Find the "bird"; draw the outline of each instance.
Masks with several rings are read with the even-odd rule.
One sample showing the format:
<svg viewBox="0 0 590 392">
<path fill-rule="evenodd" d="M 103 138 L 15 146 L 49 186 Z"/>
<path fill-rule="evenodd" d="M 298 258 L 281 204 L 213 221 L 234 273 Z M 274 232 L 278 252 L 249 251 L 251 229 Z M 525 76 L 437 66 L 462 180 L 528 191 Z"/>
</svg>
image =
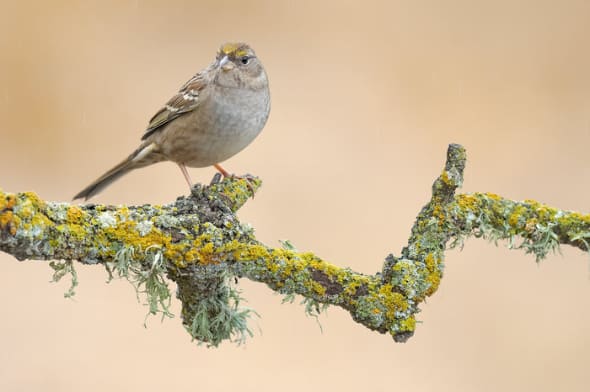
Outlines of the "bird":
<svg viewBox="0 0 590 392">
<path fill-rule="evenodd" d="M 222 44 L 213 62 L 207 67 L 190 78 L 168 102 L 151 118 L 147 127 L 143 134 L 139 147 L 126 158 L 75 195 L 73 199 L 89 199 L 132 170 L 145 167 L 163 161 L 171 161 L 177 164 L 191 189 L 193 184 L 186 167 L 199 168 L 213 166 L 225 177 L 231 175 L 219 165 L 242 150 L 252 142 L 264 128 L 270 113 L 270 97 L 268 77 L 262 64 L 252 48 L 242 41 Z"/>
</svg>

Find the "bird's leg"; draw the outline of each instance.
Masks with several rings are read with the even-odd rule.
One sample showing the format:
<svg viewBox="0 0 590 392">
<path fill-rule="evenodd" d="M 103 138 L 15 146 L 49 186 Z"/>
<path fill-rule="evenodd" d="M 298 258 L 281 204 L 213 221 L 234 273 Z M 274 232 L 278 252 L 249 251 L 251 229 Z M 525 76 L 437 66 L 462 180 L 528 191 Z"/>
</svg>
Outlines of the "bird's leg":
<svg viewBox="0 0 590 392">
<path fill-rule="evenodd" d="M 225 169 L 218 164 L 214 164 L 213 166 L 224 176 L 222 177 L 232 177 Z"/>
<path fill-rule="evenodd" d="M 181 163 L 177 163 L 181 171 L 189 186 L 189 189 L 192 189 L 193 184 L 189 174 L 185 165 Z"/>
</svg>

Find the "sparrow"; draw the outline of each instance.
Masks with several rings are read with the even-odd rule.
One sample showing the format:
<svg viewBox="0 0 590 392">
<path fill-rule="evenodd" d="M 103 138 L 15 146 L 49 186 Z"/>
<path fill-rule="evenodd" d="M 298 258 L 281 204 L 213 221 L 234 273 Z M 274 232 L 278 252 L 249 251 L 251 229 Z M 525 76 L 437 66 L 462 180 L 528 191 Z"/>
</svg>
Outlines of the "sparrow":
<svg viewBox="0 0 590 392">
<path fill-rule="evenodd" d="M 189 186 L 193 184 L 186 167 L 199 168 L 213 166 L 225 177 L 231 175 L 219 165 L 242 150 L 252 142 L 262 130 L 266 123 L 270 112 L 270 95 L 267 75 L 262 64 L 251 47 L 245 43 L 226 43 L 221 46 L 214 61 L 206 68 L 196 74 L 182 86 L 178 92 L 152 117 L 142 137 L 139 147 L 125 159 L 74 196 L 74 200 L 81 199 L 87 200 L 132 170 L 148 166 L 161 161 L 172 161 L 178 165 Z"/>
</svg>

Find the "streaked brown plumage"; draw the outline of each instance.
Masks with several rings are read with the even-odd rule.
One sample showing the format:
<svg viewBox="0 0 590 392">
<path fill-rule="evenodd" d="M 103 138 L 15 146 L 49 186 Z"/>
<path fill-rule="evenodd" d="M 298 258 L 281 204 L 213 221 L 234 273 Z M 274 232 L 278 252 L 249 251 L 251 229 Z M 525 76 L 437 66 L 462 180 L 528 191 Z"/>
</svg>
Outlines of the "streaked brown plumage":
<svg viewBox="0 0 590 392">
<path fill-rule="evenodd" d="M 264 127 L 270 111 L 270 99 L 267 76 L 262 65 L 251 48 L 246 43 L 228 43 L 221 46 L 213 63 L 190 79 L 151 119 L 138 148 L 124 160 L 76 195 L 74 199 L 87 199 L 97 194 L 113 182 L 132 170 L 167 160 L 177 162 L 190 187 L 192 183 L 185 167 L 204 167 L 214 165 L 224 176 L 228 173 L 218 164 L 239 152 L 254 140 Z"/>
</svg>

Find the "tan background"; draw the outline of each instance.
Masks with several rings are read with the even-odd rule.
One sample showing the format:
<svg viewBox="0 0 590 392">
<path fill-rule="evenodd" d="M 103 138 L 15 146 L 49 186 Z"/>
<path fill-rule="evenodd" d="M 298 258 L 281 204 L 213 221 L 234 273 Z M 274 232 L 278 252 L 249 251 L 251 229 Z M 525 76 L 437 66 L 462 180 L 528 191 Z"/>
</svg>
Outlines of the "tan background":
<svg viewBox="0 0 590 392">
<path fill-rule="evenodd" d="M 0 28 L 0 186 L 7 191 L 34 190 L 46 199 L 65 201 L 134 148 L 149 118 L 187 78 L 210 62 L 219 44 L 227 40 L 244 40 L 254 45 L 271 78 L 273 109 L 267 128 L 252 146 L 225 164 L 230 171 L 255 173 L 266 181 L 262 191 L 239 214 L 256 228 L 259 238 L 270 245 L 288 237 L 298 248 L 313 251 L 332 262 L 368 273 L 375 273 L 388 252 L 400 253 L 416 213 L 428 199 L 430 185 L 441 169 L 448 142 L 464 143 L 469 153 L 464 191 L 492 191 L 513 199 L 534 198 L 558 207 L 588 212 L 590 119 L 590 1 L 426 1 L 350 2 L 163 1 L 43 2 L 28 4 L 3 0 Z M 194 346 L 176 318 L 162 323 L 155 317 L 143 328 L 145 309 L 137 303 L 132 288 L 123 281 L 105 285 L 106 273 L 99 267 L 78 267 L 81 283 L 74 301 L 61 298 L 68 284 L 49 284 L 50 270 L 46 263 L 20 262 L 0 254 L 2 313 L 0 327 L 0 391 L 134 390 L 151 391 L 298 391 L 307 390 L 374 391 L 586 391 L 589 387 L 587 364 L 590 360 L 590 257 L 569 247 L 537 266 L 531 256 L 472 239 L 462 252 L 448 252 L 446 275 L 438 292 L 423 307 L 416 336 L 403 346 L 354 323 L 344 311 L 331 308 L 321 319 L 323 333 L 298 305 L 280 305 L 281 299 L 264 286 L 241 280 L 246 298 L 263 317 L 252 324 L 257 335 L 240 348 L 227 344 L 216 350 Z M 184 180 L 176 166 L 166 163 L 133 173 L 94 200 L 106 203 L 165 203 L 186 192 Z M 213 169 L 191 170 L 195 180 L 209 181 Z"/>
</svg>

